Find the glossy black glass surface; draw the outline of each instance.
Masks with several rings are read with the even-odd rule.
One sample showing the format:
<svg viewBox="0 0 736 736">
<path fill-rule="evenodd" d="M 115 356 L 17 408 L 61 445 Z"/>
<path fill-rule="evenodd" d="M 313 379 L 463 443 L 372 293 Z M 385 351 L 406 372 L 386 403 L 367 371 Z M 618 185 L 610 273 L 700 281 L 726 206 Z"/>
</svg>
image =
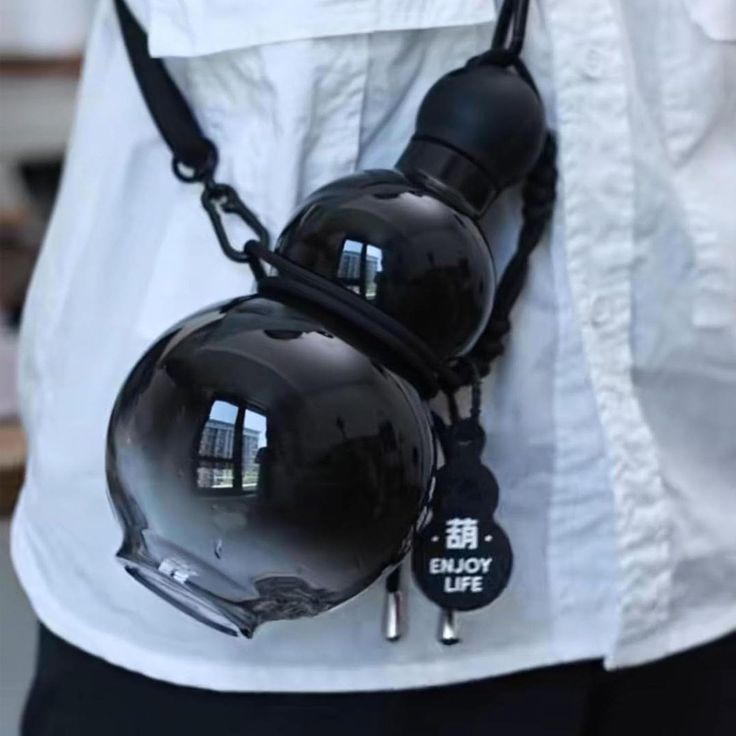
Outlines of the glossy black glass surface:
<svg viewBox="0 0 736 736">
<path fill-rule="evenodd" d="M 404 551 L 416 519 L 423 507 L 434 468 L 434 447 L 427 410 L 408 384 L 295 312 L 265 299 L 253 297 L 206 309 L 175 327 L 150 349 L 132 371 L 118 397 L 109 425 L 107 467 L 110 497 L 125 534 L 119 557 L 133 577 L 178 607 L 214 628 L 249 636 L 264 621 L 318 614 L 359 593 Z"/>
<path fill-rule="evenodd" d="M 492 306 L 495 284 L 494 268 L 488 245 L 474 220 L 418 187 L 397 171 L 382 170 L 364 172 L 338 180 L 314 193 L 281 234 L 276 248 L 279 254 L 354 291 L 403 324 L 426 342 L 442 358 L 460 355 L 471 348 L 486 323 Z"/>
</svg>

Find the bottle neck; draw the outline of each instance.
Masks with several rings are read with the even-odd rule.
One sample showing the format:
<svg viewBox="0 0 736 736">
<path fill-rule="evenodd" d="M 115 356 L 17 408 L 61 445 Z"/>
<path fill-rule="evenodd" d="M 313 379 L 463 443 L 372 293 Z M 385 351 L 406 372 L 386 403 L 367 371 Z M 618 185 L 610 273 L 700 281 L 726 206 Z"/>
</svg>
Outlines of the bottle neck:
<svg viewBox="0 0 736 736">
<path fill-rule="evenodd" d="M 409 179 L 417 183 L 445 202 L 476 219 L 480 217 L 495 199 L 500 190 L 488 172 L 460 153 L 438 142 L 424 139 L 412 139 L 398 160 L 396 167 Z"/>
</svg>

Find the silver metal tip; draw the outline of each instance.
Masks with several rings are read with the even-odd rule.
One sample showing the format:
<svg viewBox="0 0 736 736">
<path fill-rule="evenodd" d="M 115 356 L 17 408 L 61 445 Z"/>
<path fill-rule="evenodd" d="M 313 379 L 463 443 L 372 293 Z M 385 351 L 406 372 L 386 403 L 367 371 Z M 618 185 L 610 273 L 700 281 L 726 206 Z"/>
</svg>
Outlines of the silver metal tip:
<svg viewBox="0 0 736 736">
<path fill-rule="evenodd" d="M 455 611 L 448 609 L 442 609 L 440 616 L 439 641 L 445 645 L 453 645 L 459 643 L 461 640 L 458 633 Z"/>
<path fill-rule="evenodd" d="M 387 592 L 384 614 L 384 637 L 391 642 L 401 639 L 401 594 L 397 591 L 394 592 Z"/>
</svg>

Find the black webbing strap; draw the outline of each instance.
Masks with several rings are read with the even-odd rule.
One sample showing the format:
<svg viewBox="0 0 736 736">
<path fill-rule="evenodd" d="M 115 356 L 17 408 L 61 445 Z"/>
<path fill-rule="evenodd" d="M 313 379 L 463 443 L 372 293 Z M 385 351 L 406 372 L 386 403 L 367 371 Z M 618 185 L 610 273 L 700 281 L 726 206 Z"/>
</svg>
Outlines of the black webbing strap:
<svg viewBox="0 0 736 736">
<path fill-rule="evenodd" d="M 223 223 L 223 214 L 236 215 L 254 231 L 256 239 L 248 242 L 256 242 L 268 247 L 269 235 L 264 225 L 241 199 L 232 186 L 214 181 L 214 176 L 218 161 L 217 147 L 203 133 L 189 105 L 170 76 L 163 63 L 149 55 L 147 34 L 136 20 L 123 0 L 114 0 L 123 38 L 132 68 L 147 107 L 162 137 L 172 152 L 173 173 L 183 182 L 198 182 L 204 186 L 201 202 L 211 221 L 219 244 L 224 254 L 231 260 L 249 264 L 257 279 L 264 274 L 260 263 L 249 256 L 243 250 L 233 247 Z"/>
<path fill-rule="evenodd" d="M 151 115 L 161 135 L 173 153 L 175 166 L 183 165 L 190 169 L 192 180 L 203 180 L 214 172 L 217 162 L 216 148 L 204 135 L 188 104 L 175 84 L 160 59 L 149 56 L 147 35 L 122 0 L 114 0 L 123 37 L 134 73 Z"/>
</svg>

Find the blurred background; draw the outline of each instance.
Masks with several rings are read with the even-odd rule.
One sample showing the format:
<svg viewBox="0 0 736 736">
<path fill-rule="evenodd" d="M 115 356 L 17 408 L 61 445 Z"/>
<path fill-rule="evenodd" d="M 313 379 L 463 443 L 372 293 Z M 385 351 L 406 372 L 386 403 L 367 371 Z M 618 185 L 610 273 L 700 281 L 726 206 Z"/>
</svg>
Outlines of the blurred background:
<svg viewBox="0 0 736 736">
<path fill-rule="evenodd" d="M 13 573 L 8 552 L 10 519 L 24 473 L 25 444 L 18 416 L 18 400 L 15 385 L 18 331 L 26 289 L 50 215 L 63 163 L 64 152 L 72 121 L 82 51 L 96 0 L 0 0 L 0 736 L 17 736 L 19 718 L 31 674 L 35 648 L 36 622 Z"/>
</svg>

